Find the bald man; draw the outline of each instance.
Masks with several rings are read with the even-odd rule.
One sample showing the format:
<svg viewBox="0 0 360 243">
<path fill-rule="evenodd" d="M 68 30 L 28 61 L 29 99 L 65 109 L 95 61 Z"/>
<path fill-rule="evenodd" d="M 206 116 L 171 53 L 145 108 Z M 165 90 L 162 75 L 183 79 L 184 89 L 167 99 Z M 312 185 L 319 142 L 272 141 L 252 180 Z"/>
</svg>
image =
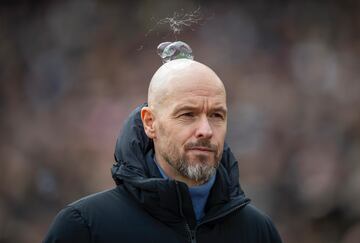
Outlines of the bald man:
<svg viewBox="0 0 360 243">
<path fill-rule="evenodd" d="M 189 187 L 202 184 L 208 181 L 215 173 L 221 158 L 226 130 L 227 109 L 226 104 L 226 94 L 224 86 L 218 76 L 208 67 L 200 63 L 186 59 L 180 59 L 164 64 L 154 75 L 149 86 L 148 101 L 149 107 L 142 108 L 141 115 L 147 136 L 153 140 L 156 160 L 158 164 L 170 178 L 186 183 Z"/>
<path fill-rule="evenodd" d="M 148 104 L 144 104 L 135 109 L 126 122 L 116 144 L 115 153 L 116 162 L 112 169 L 112 176 L 116 183 L 115 188 L 80 199 L 59 212 L 51 226 L 44 242 L 247 242 L 270 243 L 281 242 L 279 235 L 269 217 L 251 205 L 239 185 L 238 164 L 228 146 L 224 143 L 227 127 L 227 115 L 226 92 L 222 82 L 215 72 L 205 65 L 195 61 L 186 59 L 177 59 L 169 62 L 161 66 L 154 75 L 150 83 L 148 94 Z"/>
</svg>

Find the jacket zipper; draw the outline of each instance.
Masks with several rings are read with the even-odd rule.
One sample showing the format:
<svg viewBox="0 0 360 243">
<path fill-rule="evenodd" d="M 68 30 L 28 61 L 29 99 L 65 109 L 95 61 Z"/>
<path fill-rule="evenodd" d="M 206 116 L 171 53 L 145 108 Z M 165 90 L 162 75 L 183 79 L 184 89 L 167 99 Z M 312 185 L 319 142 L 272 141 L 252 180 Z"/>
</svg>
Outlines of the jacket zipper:
<svg viewBox="0 0 360 243">
<path fill-rule="evenodd" d="M 196 227 L 195 230 L 191 230 L 189 225 L 186 221 L 185 226 L 185 227 L 190 237 L 190 242 L 192 243 L 196 243 Z"/>
<path fill-rule="evenodd" d="M 191 243 L 196 243 L 196 232 L 198 228 L 199 227 L 204 224 L 215 220 L 223 217 L 233 212 L 249 203 L 249 201 L 247 201 L 225 212 L 207 220 L 200 223 L 196 225 L 195 226 L 194 230 L 191 230 L 189 225 L 183 213 L 182 208 L 182 201 L 179 189 L 178 183 L 179 182 L 175 181 L 177 193 L 179 200 L 180 213 L 183 218 L 184 218 L 185 222 L 185 230 L 187 231 Z"/>
<path fill-rule="evenodd" d="M 177 195 L 179 199 L 179 202 L 180 214 L 183 218 L 185 222 L 185 230 L 187 233 L 189 237 L 190 242 L 192 243 L 196 243 L 196 226 L 194 230 L 191 230 L 189 225 L 186 219 L 186 218 L 183 213 L 182 208 L 182 200 L 181 195 L 179 190 L 179 186 L 177 181 L 175 181 L 176 187 Z"/>
<path fill-rule="evenodd" d="M 204 224 L 215 220 L 221 218 L 234 212 L 249 203 L 247 201 L 243 203 L 221 214 L 207 220 L 200 223 L 195 226 L 194 230 L 191 230 L 188 223 L 186 221 L 185 226 L 185 227 L 190 237 L 190 242 L 192 243 L 196 243 L 196 232 L 198 228 L 199 227 Z M 184 217 L 183 214 L 182 216 Z"/>
</svg>

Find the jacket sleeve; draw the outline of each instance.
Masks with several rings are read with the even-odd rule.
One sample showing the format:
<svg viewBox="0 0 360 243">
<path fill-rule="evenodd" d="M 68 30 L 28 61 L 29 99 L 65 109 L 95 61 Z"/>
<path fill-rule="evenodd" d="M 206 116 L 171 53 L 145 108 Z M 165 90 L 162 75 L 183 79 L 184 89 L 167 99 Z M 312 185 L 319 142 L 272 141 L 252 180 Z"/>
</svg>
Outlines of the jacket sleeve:
<svg viewBox="0 0 360 243">
<path fill-rule="evenodd" d="M 83 243 L 90 242 L 90 236 L 89 229 L 85 221 L 78 210 L 70 206 L 68 206 L 59 212 L 53 221 L 48 232 L 43 241 L 43 243 L 70 243 L 81 242 Z"/>
</svg>

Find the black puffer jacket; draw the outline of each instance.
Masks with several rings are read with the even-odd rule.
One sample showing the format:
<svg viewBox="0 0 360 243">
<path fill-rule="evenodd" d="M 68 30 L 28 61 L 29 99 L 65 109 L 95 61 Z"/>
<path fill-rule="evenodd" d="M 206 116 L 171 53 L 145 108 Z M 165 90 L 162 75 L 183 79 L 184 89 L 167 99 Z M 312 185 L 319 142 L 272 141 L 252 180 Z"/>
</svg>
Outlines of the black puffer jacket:
<svg viewBox="0 0 360 243">
<path fill-rule="evenodd" d="M 58 214 L 52 224 L 44 242 L 108 242 L 218 242 L 275 243 L 281 242 L 279 235 L 270 219 L 249 203 L 239 185 L 238 164 L 229 148 L 225 145 L 224 152 L 214 185 L 211 191 L 205 209 L 205 216 L 197 225 L 187 185 L 181 182 L 161 178 L 160 172 L 153 161 L 153 145 L 144 132 L 140 116 L 141 105 L 130 116 L 116 145 L 115 156 L 116 162 L 112 169 L 112 174 L 117 186 L 110 190 L 91 195 L 69 205 Z"/>
</svg>

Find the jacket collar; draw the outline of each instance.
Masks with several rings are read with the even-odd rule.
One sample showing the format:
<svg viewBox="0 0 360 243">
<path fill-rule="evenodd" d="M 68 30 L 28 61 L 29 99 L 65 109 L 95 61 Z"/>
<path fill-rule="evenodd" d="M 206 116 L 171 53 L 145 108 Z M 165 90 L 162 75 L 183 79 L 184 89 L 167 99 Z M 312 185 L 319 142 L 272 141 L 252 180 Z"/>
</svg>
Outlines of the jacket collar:
<svg viewBox="0 0 360 243">
<path fill-rule="evenodd" d="M 155 217 L 170 224 L 182 221 L 184 217 L 192 222 L 189 224 L 195 224 L 195 217 L 193 211 L 190 197 L 188 191 L 187 185 L 181 182 L 162 178 L 160 173 L 156 165 L 153 160 L 153 142 L 145 134 L 140 115 L 141 108 L 147 105 L 146 103 L 139 106 L 131 113 L 124 126 L 121 133 L 117 140 L 115 148 L 115 163 L 112 168 L 112 176 L 117 185 L 123 184 L 130 194 L 151 214 Z M 206 215 L 204 219 L 214 217 L 217 215 L 226 213 L 227 210 L 249 201 L 246 197 L 239 184 L 239 177 L 238 164 L 229 147 L 225 143 L 223 154 L 214 185 L 211 190 L 205 210 Z"/>
</svg>

